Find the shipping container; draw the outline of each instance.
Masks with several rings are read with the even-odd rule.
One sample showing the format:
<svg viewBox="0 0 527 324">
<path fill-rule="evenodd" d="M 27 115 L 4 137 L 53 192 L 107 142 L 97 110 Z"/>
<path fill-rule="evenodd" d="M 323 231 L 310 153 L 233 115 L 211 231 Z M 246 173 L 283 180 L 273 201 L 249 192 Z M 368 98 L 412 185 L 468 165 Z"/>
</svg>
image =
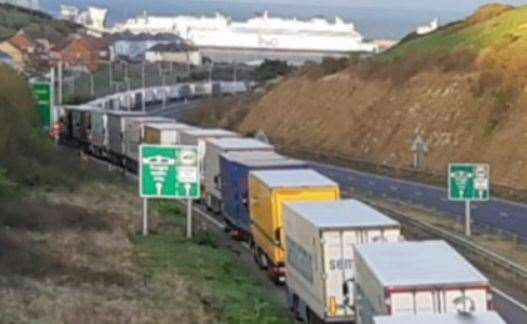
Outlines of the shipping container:
<svg viewBox="0 0 527 324">
<path fill-rule="evenodd" d="M 124 155 L 127 157 L 126 166 L 130 171 L 137 171 L 137 162 L 139 151 L 139 146 L 143 143 L 144 137 L 144 130 L 145 124 L 164 124 L 173 123 L 173 120 L 163 117 L 148 116 L 144 117 L 126 117 L 124 120 L 124 142 L 125 148 Z"/>
<path fill-rule="evenodd" d="M 91 116 L 92 114 L 100 111 L 100 109 L 88 106 L 68 106 L 64 108 L 64 136 L 63 140 L 67 141 L 84 149 L 88 149 L 90 144 L 91 126 Z"/>
<path fill-rule="evenodd" d="M 197 145 L 199 150 L 200 158 L 203 159 L 205 155 L 206 149 L 206 145 L 205 140 L 215 138 L 224 138 L 241 137 L 237 133 L 222 129 L 209 129 L 196 128 L 192 129 L 188 129 L 184 130 L 180 133 L 180 141 L 182 145 Z"/>
<path fill-rule="evenodd" d="M 182 84 L 180 90 L 180 94 L 182 99 L 189 99 L 191 98 L 193 93 L 192 91 L 192 87 L 188 84 Z"/>
<path fill-rule="evenodd" d="M 108 119 L 107 111 L 102 110 L 98 110 L 91 114 L 91 132 L 90 141 L 92 153 L 100 157 L 106 157 L 106 148 L 108 147 L 109 143 L 107 127 L 108 125 L 107 121 Z"/>
<path fill-rule="evenodd" d="M 136 91 L 134 94 L 134 106 L 133 110 L 136 111 L 142 111 L 144 107 L 143 106 L 143 92 L 141 91 Z"/>
<path fill-rule="evenodd" d="M 187 124 L 179 123 L 164 123 L 160 124 L 152 123 L 148 123 L 144 125 L 145 131 L 144 142 L 149 144 L 166 145 L 176 145 L 180 144 L 180 139 L 179 141 L 181 131 L 188 129 L 193 129 L 195 128 Z"/>
<path fill-rule="evenodd" d="M 180 85 L 177 85 L 169 87 L 168 95 L 169 99 L 169 101 L 173 102 L 177 101 L 181 99 L 181 96 L 180 91 L 181 87 Z"/>
<path fill-rule="evenodd" d="M 466 314 L 462 313 L 442 314 L 429 314 L 411 315 L 389 316 L 374 317 L 374 324 L 507 324 L 496 312 L 481 312 L 483 313 Z"/>
<path fill-rule="evenodd" d="M 294 170 L 252 171 L 249 176 L 249 204 L 251 223 L 251 232 L 253 240 L 251 245 L 255 260 L 261 268 L 267 269 L 271 278 L 276 282 L 285 282 L 285 249 L 283 237 L 284 211 L 284 203 L 291 202 L 309 202 L 332 201 L 340 199 L 340 192 L 338 184 L 317 172 L 313 170 L 307 169 L 305 170 Z"/>
<path fill-rule="evenodd" d="M 286 262 L 286 280 L 289 306 L 304 320 L 314 320 L 325 323 L 330 322 L 353 322 L 355 305 L 353 294 L 355 275 L 353 265 L 355 261 L 353 246 L 381 242 L 396 242 L 401 241 L 400 224 L 382 213 L 357 200 L 342 200 L 326 202 L 302 202 L 286 203 L 284 229 L 287 255 Z"/>
<path fill-rule="evenodd" d="M 181 131 L 179 140 L 181 145 L 187 145 L 198 146 L 198 151 L 200 162 L 202 184 L 204 177 L 204 160 L 206 148 L 205 142 L 207 138 L 225 138 L 240 137 L 240 135 L 236 133 L 227 130 L 219 129 L 210 129 L 195 128 L 191 129 L 186 129 Z"/>
<path fill-rule="evenodd" d="M 145 106 L 154 105 L 156 100 L 155 96 L 155 92 L 153 88 L 148 88 L 144 90 L 145 104 L 147 105 Z"/>
<path fill-rule="evenodd" d="M 112 159 L 116 164 L 124 165 L 125 158 L 124 154 L 125 152 L 124 131 L 125 123 L 125 119 L 129 117 L 141 117 L 146 115 L 140 112 L 112 111 L 108 112 L 108 150 L 110 153 Z"/>
<path fill-rule="evenodd" d="M 221 155 L 220 159 L 221 189 L 223 201 L 223 206 L 222 210 L 228 229 L 232 230 L 232 234 L 236 239 L 246 240 L 250 238 L 250 222 L 248 198 L 248 180 L 249 172 L 256 170 L 291 169 L 300 169 L 307 168 L 307 163 L 302 161 L 288 158 L 273 152 L 259 152 L 255 154 L 254 152 L 232 152 Z"/>
<path fill-rule="evenodd" d="M 220 187 L 220 156 L 225 153 L 231 152 L 252 151 L 274 151 L 274 147 L 269 144 L 258 141 L 254 139 L 242 138 L 207 138 L 205 142 L 205 158 L 203 159 L 204 163 L 204 197 L 206 206 L 210 209 L 217 213 L 221 212 L 222 197 Z"/>
<path fill-rule="evenodd" d="M 383 243 L 368 245 L 360 245 L 355 247 L 356 270 L 355 291 L 357 324 L 372 324 L 374 316 L 394 316 L 403 315 L 456 313 L 460 307 L 474 312 L 485 312 L 492 309 L 492 295 L 488 279 L 444 241 L 426 241 L 419 242 Z"/>
</svg>

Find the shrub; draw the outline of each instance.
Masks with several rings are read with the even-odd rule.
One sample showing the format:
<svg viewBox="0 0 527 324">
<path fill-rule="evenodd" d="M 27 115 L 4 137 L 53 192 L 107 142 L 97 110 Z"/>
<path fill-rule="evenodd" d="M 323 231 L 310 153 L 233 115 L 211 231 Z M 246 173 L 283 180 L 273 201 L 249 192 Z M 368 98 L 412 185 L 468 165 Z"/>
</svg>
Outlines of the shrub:
<svg viewBox="0 0 527 324">
<path fill-rule="evenodd" d="M 286 63 L 288 62 L 277 60 L 266 60 L 256 69 L 255 76 L 258 81 L 266 81 L 274 79 L 278 77 L 283 76 L 291 72 L 292 72 L 293 68 Z"/>
</svg>

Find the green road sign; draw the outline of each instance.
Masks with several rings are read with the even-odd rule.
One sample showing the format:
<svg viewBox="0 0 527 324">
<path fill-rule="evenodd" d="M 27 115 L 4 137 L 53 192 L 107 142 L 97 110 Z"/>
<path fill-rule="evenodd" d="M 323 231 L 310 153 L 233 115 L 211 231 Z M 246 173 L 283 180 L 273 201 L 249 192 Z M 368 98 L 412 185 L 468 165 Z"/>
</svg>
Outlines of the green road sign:
<svg viewBox="0 0 527 324">
<path fill-rule="evenodd" d="M 488 201 L 490 198 L 490 167 L 486 164 L 449 164 L 449 199 L 455 201 Z"/>
<path fill-rule="evenodd" d="M 198 151 L 197 147 L 189 146 L 170 146 L 142 145 L 140 149 L 140 195 L 144 198 L 192 199 L 199 199 L 201 195 Z"/>
<path fill-rule="evenodd" d="M 53 108 L 52 99 L 53 101 L 52 92 L 52 87 L 50 83 L 42 82 L 37 82 L 32 84 L 32 88 L 37 102 L 37 107 L 40 119 L 42 125 L 47 128 L 52 127 L 53 113 Z"/>
</svg>

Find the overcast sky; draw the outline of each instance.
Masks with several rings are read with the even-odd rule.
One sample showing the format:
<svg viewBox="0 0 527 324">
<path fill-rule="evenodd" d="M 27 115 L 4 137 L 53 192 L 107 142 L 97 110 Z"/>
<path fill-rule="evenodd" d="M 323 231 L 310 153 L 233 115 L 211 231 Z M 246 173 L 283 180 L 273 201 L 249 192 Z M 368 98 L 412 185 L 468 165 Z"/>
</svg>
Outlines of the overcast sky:
<svg viewBox="0 0 527 324">
<path fill-rule="evenodd" d="M 369 7 L 418 8 L 426 8 L 443 10 L 462 11 L 480 6 L 484 4 L 497 2 L 518 5 L 527 4 L 527 0 L 505 0 L 501 1 L 497 0 L 493 1 L 479 0 L 208 0 L 206 1 L 237 2 L 253 3 L 257 2 L 262 3 L 282 3 L 293 4 L 328 5 L 356 7 Z"/>
</svg>

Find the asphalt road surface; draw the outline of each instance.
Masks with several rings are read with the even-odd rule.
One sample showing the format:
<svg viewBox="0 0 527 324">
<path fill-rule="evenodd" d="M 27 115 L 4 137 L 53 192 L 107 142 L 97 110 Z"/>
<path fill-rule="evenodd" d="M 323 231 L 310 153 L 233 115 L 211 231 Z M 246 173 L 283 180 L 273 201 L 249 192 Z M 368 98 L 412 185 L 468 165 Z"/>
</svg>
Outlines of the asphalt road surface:
<svg viewBox="0 0 527 324">
<path fill-rule="evenodd" d="M 388 177 L 376 175 L 328 165 L 315 163 L 313 166 L 345 187 L 354 190 L 365 192 L 370 192 L 376 196 L 387 197 L 415 205 L 422 206 L 452 217 L 463 217 L 465 213 L 465 206 L 463 202 L 449 202 L 447 189 Z M 492 199 L 488 202 L 472 203 L 472 217 L 475 224 L 510 233 L 527 242 L 527 205 L 498 199 Z"/>
</svg>

